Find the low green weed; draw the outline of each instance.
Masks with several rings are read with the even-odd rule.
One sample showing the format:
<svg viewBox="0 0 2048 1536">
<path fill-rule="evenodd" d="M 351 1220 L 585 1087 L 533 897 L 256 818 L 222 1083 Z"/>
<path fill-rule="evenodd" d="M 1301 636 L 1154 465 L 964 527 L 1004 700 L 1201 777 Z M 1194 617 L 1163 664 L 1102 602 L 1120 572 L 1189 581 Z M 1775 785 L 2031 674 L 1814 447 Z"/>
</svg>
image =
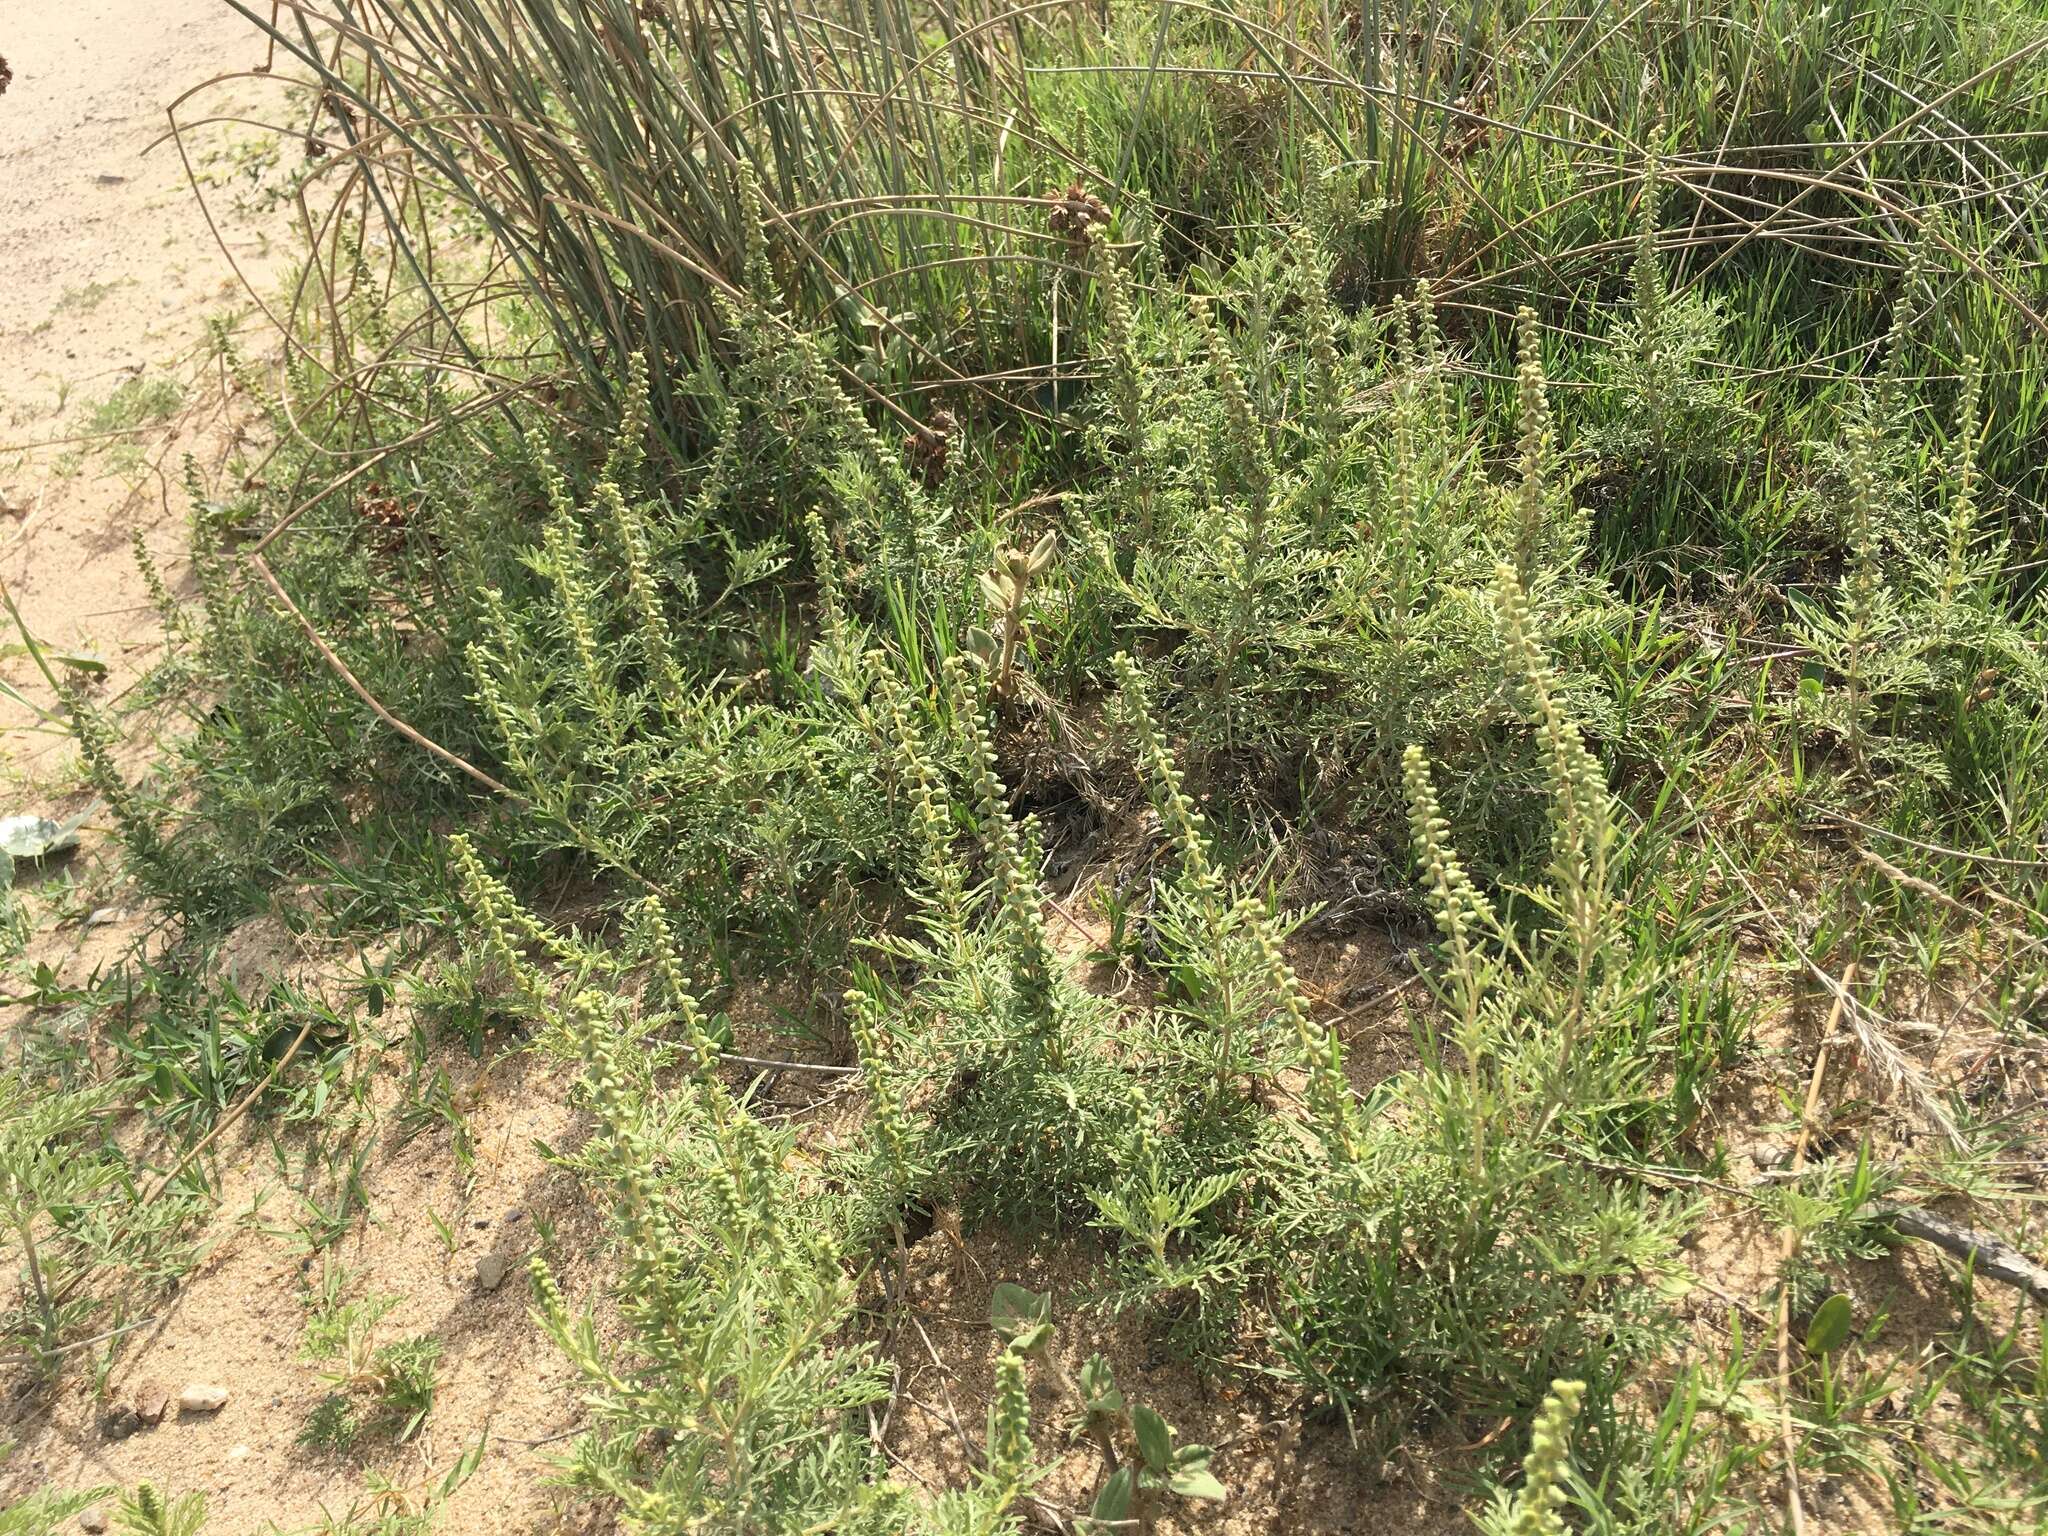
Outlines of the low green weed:
<svg viewBox="0 0 2048 1536">
<path fill-rule="evenodd" d="M 167 1500 L 152 1484 L 144 1482 L 132 1494 L 124 1495 L 115 1512 L 115 1528 L 128 1536 L 200 1536 L 206 1522 L 206 1495 L 198 1490 Z"/>
<path fill-rule="evenodd" d="M 300 1443 L 327 1452 L 349 1451 L 368 1438 L 404 1443 L 419 1432 L 433 1408 L 442 1343 L 429 1335 L 379 1340 L 378 1326 L 402 1298 L 371 1294 L 343 1301 L 348 1272 L 330 1262 L 323 1270 L 320 1290 L 311 1304 L 301 1351 L 306 1358 L 325 1363 L 320 1378 L 331 1388 L 310 1413 L 299 1435 Z"/>
<path fill-rule="evenodd" d="M 75 1516 L 109 1496 L 114 1490 L 105 1487 L 66 1493 L 48 1489 L 38 1490 L 0 1510 L 0 1532 L 7 1536 L 54 1536 L 69 1525 Z"/>
<path fill-rule="evenodd" d="M 108 1136 L 108 1124 L 117 1111 L 116 1084 L 70 1088 L 32 1079 L 16 1068 L 0 1074 L 0 1218 L 19 1257 L 20 1292 L 5 1314 L 5 1330 L 39 1371 L 54 1372 L 91 1321 L 110 1309 L 117 1314 L 117 1331 L 131 1306 L 181 1276 L 190 1258 L 180 1247 L 179 1230 L 191 1214 L 188 1200 L 144 1200 L 134 1171 Z"/>
</svg>

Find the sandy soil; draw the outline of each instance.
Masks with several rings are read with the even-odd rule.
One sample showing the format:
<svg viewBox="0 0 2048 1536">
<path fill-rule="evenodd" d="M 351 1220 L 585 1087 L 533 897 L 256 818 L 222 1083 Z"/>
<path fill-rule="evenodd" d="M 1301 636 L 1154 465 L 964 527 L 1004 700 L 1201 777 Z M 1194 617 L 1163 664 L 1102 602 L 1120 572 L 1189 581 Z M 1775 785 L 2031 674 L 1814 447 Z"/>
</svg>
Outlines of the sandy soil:
<svg viewBox="0 0 2048 1536">
<path fill-rule="evenodd" d="M 260 142 L 250 129 L 198 129 L 185 147 L 220 216 L 225 253 L 193 193 L 177 143 L 164 142 L 170 102 L 193 85 L 265 62 L 262 40 L 223 0 L 80 0 L 74 4 L 11 5 L 0 19 L 0 47 L 15 75 L 0 103 L 0 490 L 0 579 L 29 632 L 52 652 L 79 652 L 105 663 L 104 675 L 58 669 L 104 705 L 121 700 L 162 654 L 162 626 L 131 550 L 138 534 L 175 592 L 189 596 L 182 469 L 189 453 L 212 483 L 246 446 L 243 413 L 206 361 L 209 320 L 246 332 L 253 307 L 235 269 L 262 290 L 284 269 L 281 219 L 234 206 L 254 182 L 236 175 L 235 150 Z M 103 829 L 88 827 L 83 849 L 57 874 L 96 894 L 91 905 L 34 936 L 28 959 L 84 979 L 132 944 L 140 913 L 95 899 L 112 881 Z M 84 807 L 68 736 L 0 697 L 0 808 L 64 818 Z M 281 101 L 274 81 L 229 80 L 179 109 L 184 124 L 214 113 L 261 118 Z M 46 708 L 53 694 L 37 669 L 10 646 L 0 676 Z M 124 761 L 137 769 L 152 749 L 146 729 L 124 745 Z"/>
<path fill-rule="evenodd" d="M 182 567 L 184 506 L 175 486 L 185 450 L 219 461 L 232 438 L 197 369 L 209 316 L 234 317 L 248 306 L 189 189 L 176 145 L 161 142 L 170 96 L 219 72 L 261 64 L 263 44 L 246 22 L 219 0 L 81 0 L 60 5 L 11 5 L 0 22 L 0 44 L 16 76 L 0 106 L 0 357 L 0 572 L 35 635 L 50 645 L 97 651 L 110 665 L 108 692 L 120 692 L 153 658 L 159 627 L 127 548 L 138 529 L 171 576 Z M 90 440 L 95 407 L 137 379 L 175 382 L 187 403 L 168 423 Z M 274 280 L 283 248 L 244 221 L 227 227 L 229 251 L 255 284 Z M 244 79 L 186 109 L 275 109 L 278 92 Z M 48 747 L 9 737 L 16 766 L 38 762 Z M 222 144 L 217 136 L 194 144 L 195 157 Z M 210 188 L 225 214 L 232 194 Z"/>
<path fill-rule="evenodd" d="M 167 103 L 192 85 L 263 64 L 264 39 L 222 0 L 35 0 L 0 9 L 0 47 L 15 75 L 0 107 L 0 578 L 44 646 L 103 658 L 105 676 L 78 675 L 102 702 L 119 701 L 161 656 L 162 628 L 130 550 L 139 532 L 175 591 L 188 596 L 183 458 L 192 453 L 211 488 L 262 454 L 247 408 L 208 361 L 208 323 L 230 325 L 251 357 L 268 355 L 266 324 L 243 282 L 268 297 L 289 269 L 287 217 L 256 196 L 279 164 L 276 138 L 244 126 L 200 131 L 187 147 L 227 243 L 224 252 L 193 194 L 176 145 L 162 141 Z M 460 1169 L 443 1126 L 404 1141 L 393 1123 L 395 1057 L 363 1066 L 370 1113 L 320 1130 L 367 1141 L 365 1216 L 330 1254 L 351 1272 L 350 1292 L 401 1296 L 379 1336 L 432 1332 L 444 1341 L 440 1391 L 427 1432 L 402 1450 L 330 1458 L 294 1443 L 325 1386 L 300 1349 L 308 1296 L 320 1273 L 295 1234 L 309 1177 L 304 1149 L 288 1141 L 280 1159 L 267 1129 L 231 1135 L 216 1156 L 224 1199 L 199 1237 L 207 1256 L 148 1326 L 124 1340 L 103 1396 L 82 1368 L 49 1392 L 0 1372 L 0 1502 L 39 1487 L 135 1486 L 209 1494 L 208 1536 L 313 1527 L 328 1515 L 402 1509 L 488 1432 L 482 1466 L 444 1510 L 439 1529 L 478 1533 L 591 1531 L 545 1479 L 580 1411 L 566 1365 L 531 1324 L 519 1260 L 550 1222 L 563 1242 L 572 1293 L 592 1289 L 588 1203 L 535 1152 L 535 1138 L 577 1141 L 562 1084 L 542 1084 L 525 1060 L 488 1065 L 458 1055 L 444 1062 L 476 1142 L 473 1168 Z M 112 909 L 112 922 L 47 914 L 28 952 L 78 984 L 136 943 L 142 918 L 120 896 L 106 830 L 91 826 L 67 874 Z M 67 737 L 5 705 L 6 809 L 62 816 L 83 807 Z M 102 1420 L 152 1381 L 175 1391 L 194 1380 L 229 1388 L 227 1408 L 111 1440 Z M 215 114 L 274 121 L 288 104 L 280 83 L 245 73 L 192 100 L 181 121 Z M 321 971 L 277 932 L 242 935 L 237 948 L 255 969 L 320 986 Z M 169 404 L 159 418 L 107 427 L 103 402 L 144 388 Z M 28 660 L 10 654 L 0 674 L 44 706 L 52 694 Z M 488 1253 L 516 1262 L 496 1291 L 479 1288 L 476 1263 Z M 147 719 L 124 747 L 135 766 L 151 751 Z M 374 1472 L 402 1491 L 378 1502 L 365 1492 Z M 430 1209 L 450 1225 L 452 1253 L 425 1214 Z"/>
</svg>

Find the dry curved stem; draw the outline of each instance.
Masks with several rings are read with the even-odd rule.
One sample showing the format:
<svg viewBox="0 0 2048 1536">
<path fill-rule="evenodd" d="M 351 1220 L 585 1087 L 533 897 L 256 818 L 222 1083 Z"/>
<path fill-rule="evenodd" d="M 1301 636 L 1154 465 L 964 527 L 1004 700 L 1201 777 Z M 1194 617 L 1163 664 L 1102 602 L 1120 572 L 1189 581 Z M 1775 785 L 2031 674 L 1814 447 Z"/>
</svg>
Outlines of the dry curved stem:
<svg viewBox="0 0 2048 1536">
<path fill-rule="evenodd" d="M 533 801 L 436 742 L 390 712 L 356 676 L 325 641 L 278 580 L 261 554 L 250 552 L 246 558 L 331 670 L 366 704 L 379 719 L 403 737 L 497 794 L 529 808 Z"/>
<path fill-rule="evenodd" d="M 1935 115 L 1949 102 L 2048 48 L 2048 36 L 2042 36 L 1994 61 L 1864 143 L 1851 148 L 1851 153 L 1829 173 L 1815 177 L 1786 177 L 1810 182 L 1773 215 L 1760 222 L 1754 231 L 1737 240 L 1700 274 L 1701 279 L 1734 257 L 1749 240 L 1768 233 L 1776 218 L 1791 214 L 1812 192 L 1823 190 L 1854 196 L 1860 190 L 1838 177 L 1864 162 L 1876 149 L 1910 132 L 1919 123 Z M 2044 330 L 2042 319 L 2005 283 L 1987 270 L 1983 272 L 2038 332 Z M 1946 236 L 1937 236 L 1937 241 L 1952 257 L 1961 255 Z"/>
<path fill-rule="evenodd" d="M 308 1038 L 318 1014 L 309 1010 L 297 1034 L 263 1078 L 247 1093 L 162 1175 L 140 1203 L 144 1206 L 153 1204 L 192 1163 L 242 1118 L 256 1101 L 274 1084 Z"/>
<path fill-rule="evenodd" d="M 1822 810 L 1815 813 L 1822 818 L 1927 853 L 1968 862 L 2015 870 L 2034 871 L 2048 869 L 2048 859 L 2019 859 L 1951 847 L 1920 840 L 1862 821 L 1838 811 Z"/>
<path fill-rule="evenodd" d="M 260 554 L 249 553 L 244 557 L 257 571 L 279 603 L 287 610 L 322 660 L 371 710 L 377 718 L 410 742 L 463 773 L 481 785 L 527 809 L 539 810 L 533 800 L 447 749 L 392 713 L 360 680 L 325 640 L 290 596 Z M 653 894 L 673 900 L 673 893 L 608 850 L 580 841 L 578 845 L 602 859 L 607 865 Z"/>
<path fill-rule="evenodd" d="M 260 558 L 265 549 L 304 515 L 332 495 L 367 473 L 393 454 L 433 438 L 458 421 L 488 409 L 509 395 L 532 389 L 531 385 L 512 386 L 452 408 L 442 419 L 406 436 L 384 445 L 289 509 L 249 548 L 250 558 Z"/>
<path fill-rule="evenodd" d="M 1790 1325 L 1791 1303 L 1790 1270 L 1801 1245 L 1798 1227 L 1788 1225 L 1781 1245 L 1777 1326 L 1777 1363 L 1780 1386 L 1781 1436 L 1785 1459 L 1786 1504 L 1791 1536 L 1804 1536 L 1805 1522 L 1797 1468 L 1797 1443 L 1791 1406 Z M 1835 999 L 1817 1047 L 1800 1122 L 1800 1127 L 1791 1167 L 1793 1176 L 1803 1172 L 1832 1041 L 1849 999 L 1849 988 L 1855 977 L 1856 963 L 1849 962 L 1835 986 Z"/>
</svg>

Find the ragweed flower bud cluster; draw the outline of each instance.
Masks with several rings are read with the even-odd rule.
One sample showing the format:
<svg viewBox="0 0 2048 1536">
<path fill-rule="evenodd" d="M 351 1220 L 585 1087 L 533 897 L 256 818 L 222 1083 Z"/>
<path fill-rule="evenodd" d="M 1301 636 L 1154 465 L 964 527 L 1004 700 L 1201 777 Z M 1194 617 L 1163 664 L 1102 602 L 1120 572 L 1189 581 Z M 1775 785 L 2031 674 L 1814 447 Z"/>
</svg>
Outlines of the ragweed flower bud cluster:
<svg viewBox="0 0 2048 1536">
<path fill-rule="evenodd" d="M 1968 575 L 1971 551 L 1976 533 L 1980 454 L 1985 426 L 1981 408 L 1982 366 L 1974 354 L 1964 359 L 1950 467 L 1954 485 L 1948 523 L 1947 563 L 1942 582 L 1942 597 L 1950 601 L 1960 591 Z"/>
<path fill-rule="evenodd" d="M 517 680 L 516 660 L 523 652 L 501 591 L 494 587 L 481 590 L 477 616 L 483 638 L 466 644 L 464 654 L 475 692 L 471 696 L 496 730 L 498 750 L 526 784 L 543 782 L 533 750 L 543 730 L 531 713 L 516 706 L 505 696 L 508 679 Z"/>
<path fill-rule="evenodd" d="M 1884 589 L 1877 522 L 1878 506 L 1877 460 L 1882 441 L 1882 427 L 1873 421 L 1852 427 L 1848 463 L 1847 535 L 1849 563 L 1845 584 L 1840 663 L 1844 683 L 1846 737 L 1851 760 L 1860 768 L 1867 761 L 1871 711 L 1869 678 L 1880 621 L 1879 609 Z"/>
<path fill-rule="evenodd" d="M 1104 226 L 1093 226 L 1089 232 L 1090 247 L 1101 298 L 1104 334 L 1110 367 L 1110 381 L 1128 450 L 1141 451 L 1145 432 L 1146 371 L 1137 346 L 1134 314 L 1127 277 Z"/>
<path fill-rule="evenodd" d="M 1235 352 L 1216 318 L 1213 305 L 1205 301 L 1196 302 L 1195 314 L 1205 334 L 1211 371 L 1224 412 L 1227 435 L 1240 477 L 1257 501 L 1264 498 L 1273 475 L 1267 444 Z"/>
<path fill-rule="evenodd" d="M 1409 820 L 1415 850 L 1428 887 L 1430 905 L 1439 930 L 1457 951 L 1468 950 L 1479 935 L 1497 927 L 1493 908 L 1471 880 L 1451 842 L 1449 825 L 1442 813 L 1425 754 L 1419 745 L 1409 744 L 1403 754 L 1403 776 L 1409 804 Z"/>
<path fill-rule="evenodd" d="M 487 951 L 524 1002 L 534 1011 L 544 1010 L 550 993 L 545 979 L 523 952 L 528 945 L 547 949 L 559 959 L 565 958 L 553 940 L 503 883 L 485 869 L 467 834 L 457 833 L 449 837 L 449 849 L 457 868 L 466 905 L 485 939 Z"/>
<path fill-rule="evenodd" d="M 103 714 L 76 689 L 67 685 L 59 693 L 72 722 L 72 729 L 89 782 L 112 814 L 130 858 L 160 880 L 171 879 L 175 863 L 170 847 L 144 810 L 139 797 L 113 760 L 115 737 Z"/>
<path fill-rule="evenodd" d="M 650 422 L 650 378 L 646 354 L 636 351 L 629 356 L 619 422 L 601 479 L 623 487 L 637 485 L 645 460 L 645 445 Z"/>
<path fill-rule="evenodd" d="M 607 1000 L 587 991 L 575 997 L 568 1010 L 568 1028 L 583 1059 L 585 1091 L 609 1145 L 611 1174 L 621 1193 L 624 1217 L 630 1238 L 624 1257 L 627 1296 L 637 1299 L 658 1290 L 670 1257 L 681 1251 L 667 1207 L 649 1172 L 647 1151 L 634 1129 L 640 1119 L 637 1097 L 617 1059 Z M 720 1203 L 738 1205 L 730 1191 Z"/>
<path fill-rule="evenodd" d="M 1543 368 L 1540 331 L 1533 310 L 1524 305 L 1517 313 L 1518 339 L 1517 389 L 1519 433 L 1516 542 L 1516 573 L 1525 588 L 1532 584 L 1538 560 L 1548 542 L 1553 493 L 1552 484 L 1557 457 L 1555 427 L 1547 397 L 1547 384 Z"/>
<path fill-rule="evenodd" d="M 994 1389 L 989 1412 L 987 1470 L 993 1483 L 1014 1497 L 1028 1471 L 1033 1451 L 1030 1435 L 1030 1409 L 1024 1360 L 1012 1349 L 1005 1349 L 996 1361 Z"/>
<path fill-rule="evenodd" d="M 588 557 L 573 509 L 558 508 L 542 532 L 548 577 L 555 589 L 558 610 L 567 630 L 580 675 L 585 710 L 598 721 L 617 723 L 611 677 L 600 656 L 595 598 L 587 579 Z"/>
<path fill-rule="evenodd" d="M 676 1015 L 688 1054 L 686 1064 L 692 1076 L 702 1082 L 710 1077 L 722 1054 L 717 1042 L 710 1034 L 700 1008 L 677 959 L 676 946 L 661 900 L 650 894 L 637 907 L 640 946 L 651 963 L 664 1002 Z"/>
<path fill-rule="evenodd" d="M 752 166 L 744 161 L 738 166 L 736 175 L 741 211 L 741 223 L 745 245 L 742 270 L 742 286 L 754 302 L 772 310 L 777 303 L 774 275 L 767 244 L 768 213 L 758 178 Z"/>
<path fill-rule="evenodd" d="M 925 749 L 922 736 L 910 716 L 908 704 L 901 689 L 891 691 L 889 707 L 892 734 L 911 787 L 913 815 L 921 839 L 921 867 L 939 925 L 956 945 L 963 943 L 967 925 L 964 876 L 953 854 L 954 835 L 950 803 L 941 774 Z"/>
<path fill-rule="evenodd" d="M 1605 889 L 1607 857 L 1612 840 L 1612 811 L 1601 764 L 1585 745 L 1578 727 L 1563 709 L 1558 679 L 1537 637 L 1535 620 L 1524 591 L 1513 569 L 1504 565 L 1497 570 L 1496 597 L 1499 632 L 1510 674 L 1518 681 L 1526 710 L 1535 724 L 1553 799 L 1553 852 L 1557 873 L 1568 882 L 1585 886 L 1588 892 Z"/>
<path fill-rule="evenodd" d="M 662 701 L 674 715 L 680 715 L 685 708 L 684 682 L 674 656 L 672 636 L 654 576 L 645 528 L 638 507 L 629 502 L 616 481 L 607 478 L 594 489 L 594 500 L 609 518 L 619 546 L 630 599 L 637 624 L 643 658 Z"/>
<path fill-rule="evenodd" d="M 1015 980 L 1019 999 L 1036 1024 L 1044 1048 L 1056 1063 L 1063 1057 L 1053 989 L 1056 966 L 1042 912 L 1037 881 L 1024 859 L 1024 843 L 1008 811 L 1006 790 L 996 772 L 995 750 L 962 657 L 957 653 L 946 660 L 947 677 L 954 696 L 955 714 L 966 745 L 970 783 L 976 798 L 981 834 L 1013 947 Z"/>
<path fill-rule="evenodd" d="M 1330 296 L 1331 266 L 1315 236 L 1306 229 L 1298 229 L 1292 239 L 1295 285 L 1301 300 L 1303 329 L 1311 364 L 1308 417 L 1315 425 L 1327 451 L 1333 450 L 1341 439 L 1336 429 L 1341 403 L 1341 371 L 1335 341 L 1338 319 Z"/>
<path fill-rule="evenodd" d="M 1418 381 L 1422 413 L 1422 430 L 1426 440 L 1439 441 L 1449 425 L 1449 399 L 1446 381 L 1447 359 L 1437 315 L 1435 296 L 1429 279 L 1423 278 L 1417 281 L 1412 300 L 1397 299 L 1395 308 L 1397 359 L 1404 373 Z"/>
<path fill-rule="evenodd" d="M 1422 513 L 1417 434 L 1421 409 L 1419 387 L 1413 376 L 1405 373 L 1396 381 L 1392 417 L 1392 491 L 1387 542 L 1391 566 L 1388 599 L 1390 632 L 1397 646 L 1405 642 L 1421 576 Z"/>
<path fill-rule="evenodd" d="M 1646 155 L 1638 211 L 1637 238 L 1632 274 L 1632 304 L 1636 343 L 1643 351 L 1639 360 L 1646 378 L 1657 378 L 1660 360 L 1655 351 L 1660 339 L 1667 296 L 1664 269 L 1659 250 L 1659 232 L 1663 170 L 1661 157 L 1653 141 Z"/>
<path fill-rule="evenodd" d="M 1334 1030 L 1317 1022 L 1310 1014 L 1297 976 L 1282 952 L 1267 914 L 1260 910 L 1248 926 L 1265 967 L 1274 996 L 1293 1029 L 1308 1071 L 1307 1099 L 1316 1130 L 1333 1165 L 1346 1170 L 1357 1165 L 1361 1143 L 1356 1111 L 1343 1063 L 1342 1045 Z"/>
<path fill-rule="evenodd" d="M 137 528 L 131 534 L 132 554 L 149 596 L 167 633 L 181 638 L 188 630 L 183 610 L 173 597 L 149 548 L 141 530 Z"/>
<path fill-rule="evenodd" d="M 1203 893 L 1220 899 L 1224 888 L 1223 876 L 1209 854 L 1205 819 L 1185 789 L 1185 779 L 1158 730 L 1142 672 L 1128 653 L 1119 651 L 1112 663 L 1121 687 L 1127 721 L 1137 738 L 1147 779 L 1155 803 L 1176 846 L 1189 880 Z"/>
<path fill-rule="evenodd" d="M 850 988 L 844 995 L 850 1025 L 868 1089 L 872 1117 L 890 1172 L 892 1185 L 899 1197 L 910 1184 L 910 1167 L 902 1106 L 885 1046 L 883 1009 L 879 1000 L 867 990 Z"/>
<path fill-rule="evenodd" d="M 1523 1461 L 1524 1480 L 1511 1526 L 1512 1536 L 1566 1536 L 1567 1528 L 1558 1512 L 1567 1499 L 1562 1476 L 1569 1457 L 1571 1428 L 1579 1413 L 1585 1391 L 1584 1382 L 1561 1380 L 1554 1381 L 1532 1428 L 1531 1446 Z"/>
</svg>

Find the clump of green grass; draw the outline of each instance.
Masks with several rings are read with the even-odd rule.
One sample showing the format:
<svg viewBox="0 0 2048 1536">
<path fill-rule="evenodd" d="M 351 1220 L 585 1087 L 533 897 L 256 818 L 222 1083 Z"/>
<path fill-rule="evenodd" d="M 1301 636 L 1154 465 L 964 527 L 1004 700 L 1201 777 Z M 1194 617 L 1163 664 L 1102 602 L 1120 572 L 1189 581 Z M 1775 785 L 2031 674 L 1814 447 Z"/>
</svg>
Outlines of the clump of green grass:
<svg viewBox="0 0 2048 1536">
<path fill-rule="evenodd" d="M 121 287 L 124 283 L 103 283 L 93 280 L 78 288 L 67 284 L 47 317 L 36 325 L 32 334 L 41 335 L 53 330 L 63 318 L 70 315 L 90 313 Z"/>
<path fill-rule="evenodd" d="M 104 399 L 95 404 L 83 420 L 83 436 L 110 440 L 100 447 L 106 464 L 115 472 L 126 472 L 141 466 L 146 450 L 138 435 L 169 420 L 184 405 L 185 390 L 174 378 L 139 372 L 126 378 Z"/>
<path fill-rule="evenodd" d="M 9 1536 L 53 1536 L 78 1514 L 111 1494 L 113 1490 L 105 1487 L 74 1492 L 40 1489 L 10 1503 L 0 1514 L 0 1531 Z"/>
</svg>

